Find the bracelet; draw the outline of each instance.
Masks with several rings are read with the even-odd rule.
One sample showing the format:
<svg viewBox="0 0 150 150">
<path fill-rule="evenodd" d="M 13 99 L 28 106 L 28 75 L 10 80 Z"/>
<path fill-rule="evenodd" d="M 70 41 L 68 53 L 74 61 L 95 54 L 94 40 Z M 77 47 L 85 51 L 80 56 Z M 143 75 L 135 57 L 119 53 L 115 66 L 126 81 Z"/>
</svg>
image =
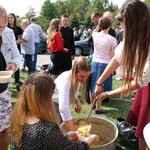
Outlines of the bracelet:
<svg viewBox="0 0 150 150">
<path fill-rule="evenodd" d="M 104 84 L 105 83 L 100 84 L 96 83 L 97 86 L 103 86 Z"/>
</svg>

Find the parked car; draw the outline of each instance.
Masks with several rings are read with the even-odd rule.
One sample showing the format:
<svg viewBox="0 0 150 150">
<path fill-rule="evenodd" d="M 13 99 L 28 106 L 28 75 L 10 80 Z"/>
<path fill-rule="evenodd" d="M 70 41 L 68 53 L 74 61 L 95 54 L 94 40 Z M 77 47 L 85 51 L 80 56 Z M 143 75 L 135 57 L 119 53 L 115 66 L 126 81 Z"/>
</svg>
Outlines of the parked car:
<svg viewBox="0 0 150 150">
<path fill-rule="evenodd" d="M 41 38 L 40 36 L 40 44 L 39 53 L 44 53 L 48 51 L 47 48 L 48 50 L 47 46 L 47 42 L 46 44 L 47 36 L 45 32 L 44 34 Z"/>
<path fill-rule="evenodd" d="M 91 48 L 91 44 L 87 41 L 89 41 L 89 38 L 88 38 L 84 40 L 75 41 L 74 43 L 75 47 L 75 55 L 78 56 L 83 55 L 84 56 L 88 56 L 91 52 L 92 51 Z"/>
</svg>

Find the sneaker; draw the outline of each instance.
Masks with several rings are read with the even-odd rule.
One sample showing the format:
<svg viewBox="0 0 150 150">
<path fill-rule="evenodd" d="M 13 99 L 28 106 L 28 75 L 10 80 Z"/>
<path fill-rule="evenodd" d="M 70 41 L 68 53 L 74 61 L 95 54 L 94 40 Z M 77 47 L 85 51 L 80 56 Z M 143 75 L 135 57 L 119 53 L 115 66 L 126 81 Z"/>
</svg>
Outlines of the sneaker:
<svg viewBox="0 0 150 150">
<path fill-rule="evenodd" d="M 95 110 L 95 114 L 103 114 L 108 112 L 108 110 L 102 109 L 98 110 Z"/>
</svg>

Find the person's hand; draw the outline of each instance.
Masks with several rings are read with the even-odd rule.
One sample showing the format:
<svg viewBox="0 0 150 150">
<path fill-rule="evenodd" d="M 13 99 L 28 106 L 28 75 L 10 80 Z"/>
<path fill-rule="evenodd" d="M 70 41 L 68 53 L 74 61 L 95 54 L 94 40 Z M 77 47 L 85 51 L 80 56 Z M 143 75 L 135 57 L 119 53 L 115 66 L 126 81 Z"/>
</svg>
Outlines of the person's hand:
<svg viewBox="0 0 150 150">
<path fill-rule="evenodd" d="M 90 146 L 93 144 L 97 144 L 99 141 L 99 137 L 97 135 L 93 134 L 91 134 L 88 139 L 87 142 L 89 145 Z"/>
<path fill-rule="evenodd" d="M 103 92 L 97 96 L 98 100 L 103 101 L 101 100 L 105 100 L 104 99 L 109 97 L 108 94 L 107 90 L 106 92 Z"/>
<path fill-rule="evenodd" d="M 78 131 L 69 131 L 68 133 L 67 131 L 68 139 L 71 140 L 78 140 L 78 133 L 77 135 Z"/>
<path fill-rule="evenodd" d="M 97 96 L 103 92 L 103 86 L 100 86 L 96 85 L 95 90 L 95 95 Z"/>
<path fill-rule="evenodd" d="M 65 53 L 67 53 L 69 50 L 70 49 L 64 48 Z"/>
<path fill-rule="evenodd" d="M 7 63 L 9 64 L 7 65 L 6 70 L 11 70 L 15 71 L 17 68 L 17 67 L 16 63 L 12 62 L 11 63 Z"/>
<path fill-rule="evenodd" d="M 81 111 L 81 104 L 79 99 L 77 98 L 75 99 L 75 103 L 76 107 L 75 105 L 75 111 L 76 113 L 80 113 Z"/>
</svg>

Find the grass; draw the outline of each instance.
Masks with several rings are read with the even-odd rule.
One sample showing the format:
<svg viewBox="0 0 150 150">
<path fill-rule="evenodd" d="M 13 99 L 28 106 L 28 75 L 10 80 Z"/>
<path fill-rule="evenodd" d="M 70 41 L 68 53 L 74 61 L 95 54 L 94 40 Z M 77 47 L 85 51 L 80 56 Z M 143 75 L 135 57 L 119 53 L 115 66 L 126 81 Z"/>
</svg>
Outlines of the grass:
<svg viewBox="0 0 150 150">
<path fill-rule="evenodd" d="M 100 115 L 96 115 L 94 111 L 94 109 L 91 115 L 94 115 L 106 118 L 115 123 L 116 123 L 116 119 L 119 117 L 123 117 L 124 118 L 126 117 L 129 110 L 130 106 L 132 102 L 131 100 L 133 96 L 133 94 L 130 95 L 125 97 L 115 96 L 111 98 L 110 99 L 109 103 L 106 103 L 102 104 L 102 107 L 109 110 L 108 113 Z M 71 106 L 72 115 L 76 117 L 79 116 L 86 116 L 88 114 L 90 107 L 90 106 L 87 102 L 83 101 L 82 102 L 82 112 L 79 114 L 75 113 L 73 106 Z M 9 86 L 9 88 L 12 94 L 11 96 L 12 98 L 12 100 L 11 100 L 13 104 L 17 101 L 18 93 L 16 90 L 16 88 L 14 82 L 14 78 L 12 82 Z M 28 76 L 26 70 L 25 72 L 21 71 L 21 81 L 24 82 L 27 78 Z M 121 86 L 121 81 L 115 80 L 113 80 L 113 89 L 117 88 L 117 87 Z"/>
<path fill-rule="evenodd" d="M 114 123 L 116 124 L 116 121 L 118 117 L 121 117 L 126 118 L 127 115 L 131 105 L 132 101 L 133 94 L 131 92 L 131 94 L 125 97 L 117 96 L 115 96 L 111 98 L 110 99 L 109 103 L 104 103 L 102 104 L 102 108 L 109 110 L 108 113 L 104 114 L 100 114 L 100 115 L 95 114 L 95 111 L 93 110 L 91 115 L 96 116 L 102 117 L 108 119 Z M 85 116 L 87 115 L 89 111 L 91 106 L 88 104 L 86 103 L 88 102 L 83 102 L 82 105 L 82 112 L 79 114 L 75 113 L 75 112 L 72 107 L 72 112 L 73 116 Z M 113 80 L 113 89 L 117 88 L 117 87 L 121 86 L 121 81 L 115 80 Z"/>
<path fill-rule="evenodd" d="M 130 95 L 126 97 L 115 96 L 111 98 L 110 99 L 109 103 L 106 103 L 102 104 L 102 107 L 109 110 L 108 113 L 101 115 L 96 115 L 94 111 L 95 110 L 93 110 L 91 115 L 96 116 L 102 117 L 107 119 L 111 121 L 116 124 L 116 121 L 118 117 L 121 117 L 126 118 L 128 112 L 132 101 L 133 94 Z M 80 116 L 86 116 L 89 112 L 91 106 L 86 102 L 84 101 L 82 101 L 82 110 L 80 114 L 75 113 L 73 106 L 71 106 L 72 115 L 75 117 Z M 9 88 L 11 92 L 12 96 L 11 94 L 12 99 L 11 100 L 14 105 L 17 100 L 18 95 L 18 91 L 17 93 L 16 89 L 14 82 L 14 79 L 13 79 L 11 84 L 9 84 Z M 28 75 L 26 71 L 24 72 L 21 71 L 21 81 L 23 82 L 27 79 Z M 117 87 L 121 86 L 121 81 L 113 80 L 113 89 L 117 88 Z M 14 149 L 12 145 L 12 141 L 11 139 L 10 146 L 9 150 L 14 150 Z"/>
</svg>

